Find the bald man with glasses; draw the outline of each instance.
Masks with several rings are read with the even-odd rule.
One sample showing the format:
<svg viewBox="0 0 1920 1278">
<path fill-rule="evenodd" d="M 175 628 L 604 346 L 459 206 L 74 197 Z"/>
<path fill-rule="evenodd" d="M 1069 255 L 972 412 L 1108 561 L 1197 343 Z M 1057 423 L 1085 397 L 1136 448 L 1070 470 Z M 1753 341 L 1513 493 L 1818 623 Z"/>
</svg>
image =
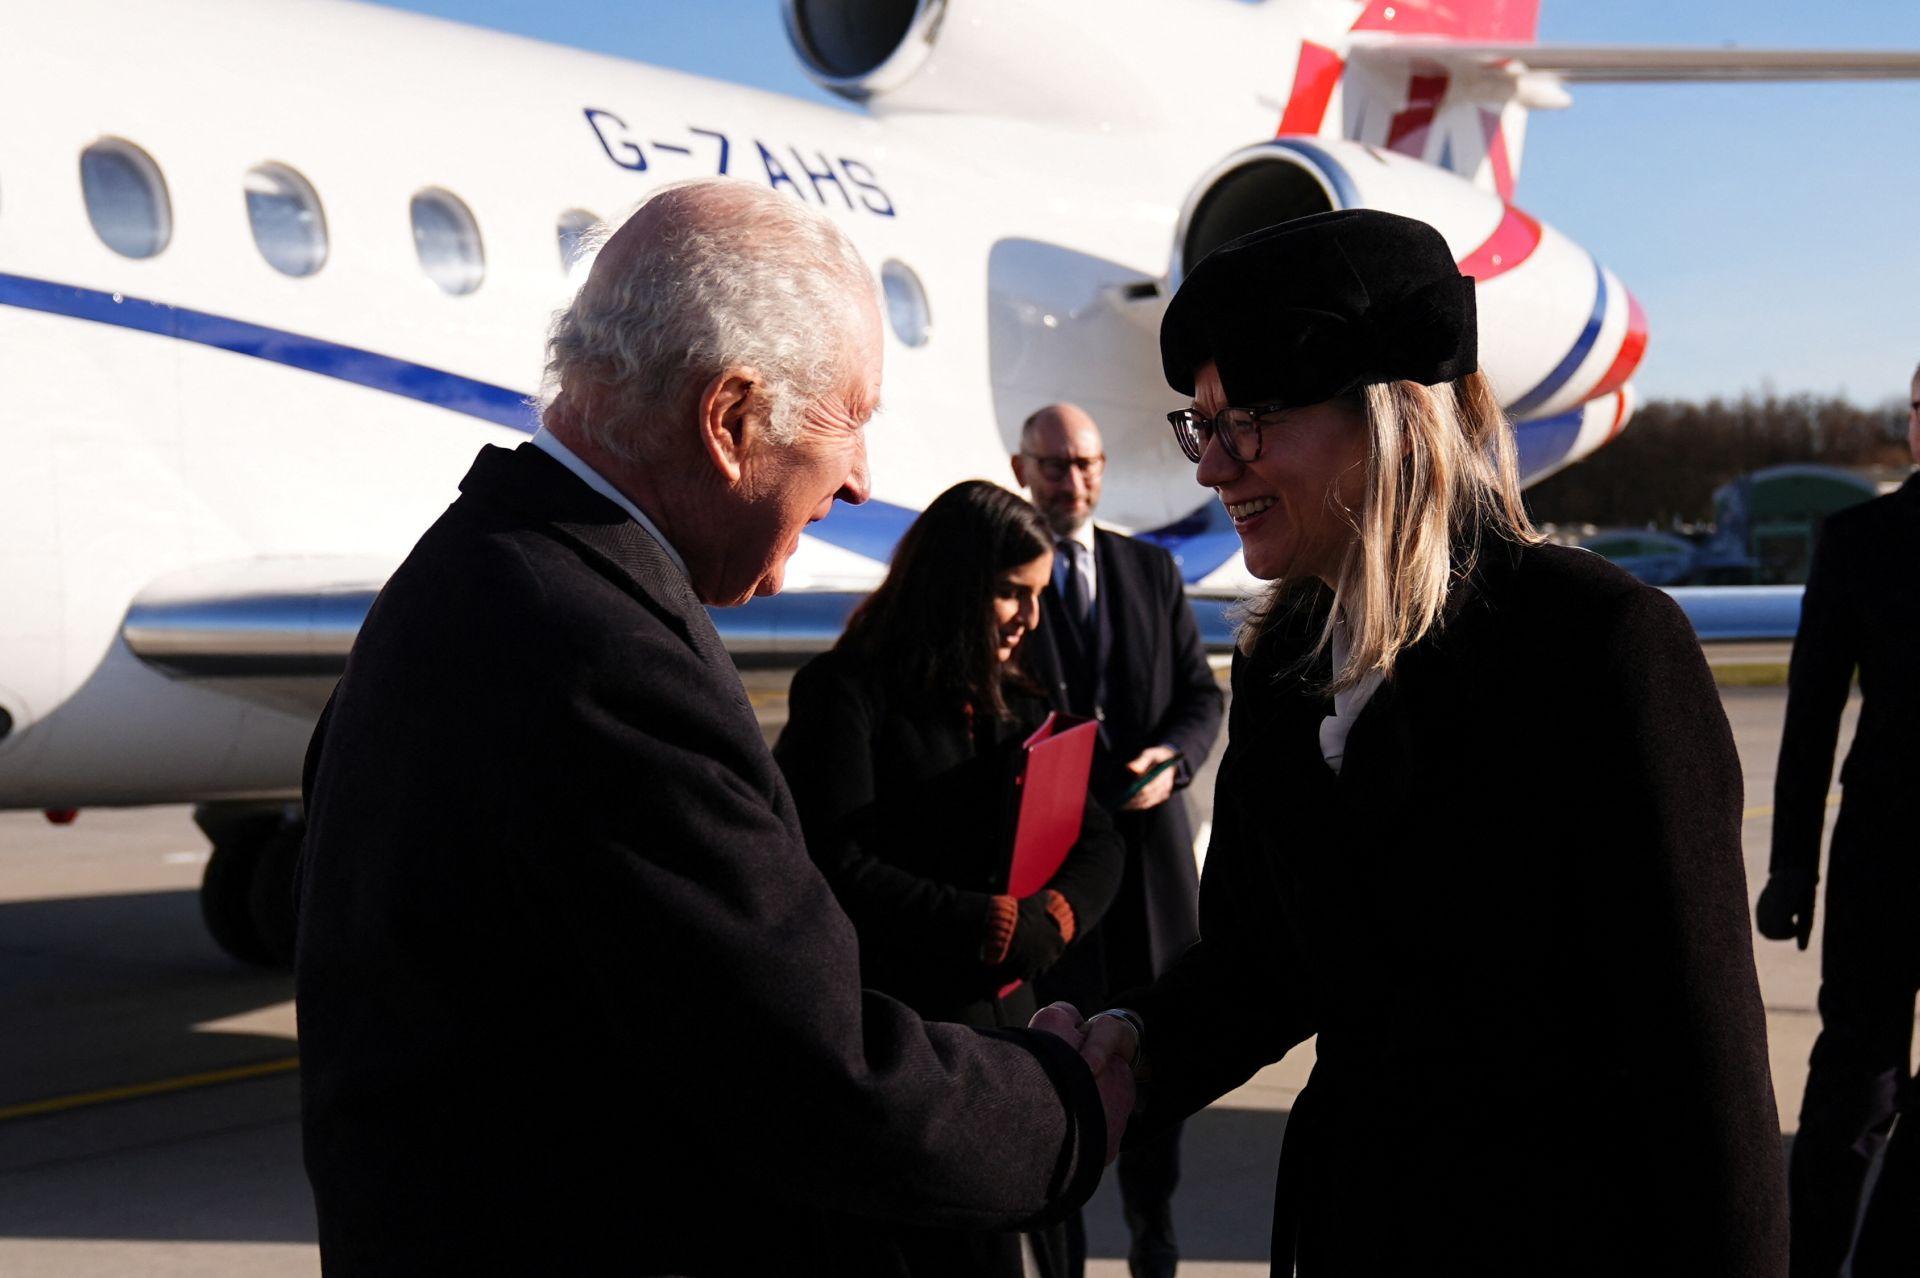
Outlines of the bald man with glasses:
<svg viewBox="0 0 1920 1278">
<path fill-rule="evenodd" d="M 1057 538 L 1053 580 L 1043 595 L 1043 623 L 1028 643 L 1029 672 L 1046 688 L 1055 708 L 1098 720 L 1102 732 L 1092 778 L 1093 795 L 1113 814 L 1128 851 L 1120 893 L 1100 924 L 1039 982 L 1039 996 L 1087 1007 L 1105 1006 L 1112 993 L 1151 981 L 1197 938 L 1197 879 L 1190 817 L 1180 793 L 1216 743 L 1224 700 L 1206 658 L 1176 563 L 1166 550 L 1093 524 L 1107 463 L 1098 426 L 1084 410 L 1064 402 L 1040 409 L 1026 420 L 1011 468 Z M 1132 1243 L 1128 1263 L 1135 1278 L 1173 1274 L 1178 1255 L 1169 1206 L 1178 1175 L 1178 1128 L 1163 1139 L 1120 1155 L 1120 1190 Z M 1076 1218 L 1070 1233 L 1075 1275 L 1083 1270 L 1085 1246 Z"/>
</svg>

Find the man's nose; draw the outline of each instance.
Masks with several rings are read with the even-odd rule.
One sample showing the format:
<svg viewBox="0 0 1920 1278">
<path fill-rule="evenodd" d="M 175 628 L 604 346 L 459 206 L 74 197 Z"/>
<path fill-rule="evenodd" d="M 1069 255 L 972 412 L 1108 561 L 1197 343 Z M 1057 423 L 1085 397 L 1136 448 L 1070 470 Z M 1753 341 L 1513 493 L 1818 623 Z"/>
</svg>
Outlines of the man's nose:
<svg viewBox="0 0 1920 1278">
<path fill-rule="evenodd" d="M 837 499 L 849 505 L 859 505 L 869 499 L 871 488 L 865 442 L 863 436 L 858 445 L 852 468 L 836 495 Z"/>
<path fill-rule="evenodd" d="M 1243 464 L 1228 456 L 1217 433 L 1210 433 L 1196 470 L 1196 482 L 1202 486 L 1217 488 L 1239 475 L 1244 468 Z"/>
</svg>

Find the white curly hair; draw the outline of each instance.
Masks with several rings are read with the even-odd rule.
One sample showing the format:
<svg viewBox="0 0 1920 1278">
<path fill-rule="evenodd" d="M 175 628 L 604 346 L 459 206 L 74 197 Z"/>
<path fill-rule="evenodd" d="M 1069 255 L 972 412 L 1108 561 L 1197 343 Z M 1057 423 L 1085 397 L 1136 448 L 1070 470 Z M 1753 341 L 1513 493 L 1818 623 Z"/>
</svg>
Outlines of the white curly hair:
<svg viewBox="0 0 1920 1278">
<path fill-rule="evenodd" d="M 591 441 L 617 457 L 637 462 L 657 453 L 659 429 L 686 409 L 689 399 L 725 368 L 753 368 L 774 443 L 792 443 L 806 409 L 846 383 L 851 374 L 852 334 L 877 295 L 872 274 L 846 235 L 821 213 L 770 188 L 735 178 L 710 178 L 672 184 L 655 192 L 625 220 L 645 216 L 653 223 L 649 252 L 628 255 L 620 271 L 593 270 L 569 306 L 556 315 L 549 333 L 545 402 L 589 383 L 609 391 L 595 413 L 576 415 L 573 425 Z M 612 235 L 606 232 L 587 248 L 595 253 Z"/>
</svg>

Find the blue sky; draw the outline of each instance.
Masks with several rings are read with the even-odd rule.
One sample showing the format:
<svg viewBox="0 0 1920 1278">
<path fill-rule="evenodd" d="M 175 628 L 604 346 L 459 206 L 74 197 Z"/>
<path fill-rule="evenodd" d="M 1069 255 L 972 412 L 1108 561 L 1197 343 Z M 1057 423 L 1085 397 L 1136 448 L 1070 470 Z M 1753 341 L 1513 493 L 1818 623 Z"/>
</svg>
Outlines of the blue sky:
<svg viewBox="0 0 1920 1278">
<path fill-rule="evenodd" d="M 1574 86 L 1572 109 L 1533 114 L 1517 202 L 1587 246 L 1616 271 L 1647 307 L 1653 340 L 1636 384 L 1647 397 L 1702 398 L 1764 389 L 1842 393 L 1864 404 L 1901 396 L 1920 356 L 1920 82 L 1852 85 Z M 818 100 L 833 100 L 809 84 L 788 49 L 775 0 L 387 0 L 401 7 Z M 1846 0 L 1818 5 L 1786 0 L 1542 0 L 1542 41 L 1920 50 L 1920 5 L 1911 0 Z M 1209 0 L 1164 0 L 1169 8 Z"/>
</svg>

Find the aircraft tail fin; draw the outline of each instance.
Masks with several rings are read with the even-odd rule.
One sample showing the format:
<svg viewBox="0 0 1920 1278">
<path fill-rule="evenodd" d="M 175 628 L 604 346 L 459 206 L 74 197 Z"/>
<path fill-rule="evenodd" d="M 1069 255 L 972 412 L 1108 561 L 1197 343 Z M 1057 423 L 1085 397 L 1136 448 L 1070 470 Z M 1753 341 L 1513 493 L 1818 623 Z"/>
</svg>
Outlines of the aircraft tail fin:
<svg viewBox="0 0 1920 1278">
<path fill-rule="evenodd" d="M 1519 171 L 1528 107 L 1561 103 L 1530 94 L 1518 78 L 1445 56 L 1455 43 L 1524 45 L 1536 38 L 1539 0 L 1368 0 L 1346 30 L 1303 40 L 1292 88 L 1282 112 L 1279 132 L 1349 139 L 1397 151 L 1450 170 L 1510 200 Z"/>
<path fill-rule="evenodd" d="M 1527 44 L 1540 28 L 1540 0 L 1367 0 L 1348 29 L 1303 39 L 1292 86 L 1281 113 L 1281 134 L 1319 134 L 1393 150 L 1451 170 L 1510 201 L 1519 174 L 1528 106 L 1558 106 L 1553 100 L 1530 100 L 1518 78 L 1445 56 L 1455 42 Z"/>
<path fill-rule="evenodd" d="M 1537 35 L 1539 0 L 1371 0 L 1351 29 L 1356 33 L 1369 32 L 1398 37 L 1434 36 L 1508 42 L 1532 42 Z"/>
</svg>

